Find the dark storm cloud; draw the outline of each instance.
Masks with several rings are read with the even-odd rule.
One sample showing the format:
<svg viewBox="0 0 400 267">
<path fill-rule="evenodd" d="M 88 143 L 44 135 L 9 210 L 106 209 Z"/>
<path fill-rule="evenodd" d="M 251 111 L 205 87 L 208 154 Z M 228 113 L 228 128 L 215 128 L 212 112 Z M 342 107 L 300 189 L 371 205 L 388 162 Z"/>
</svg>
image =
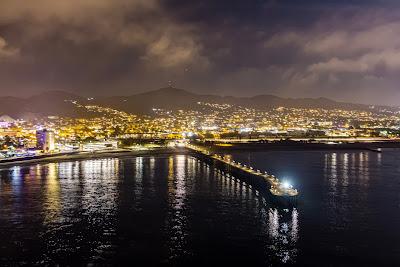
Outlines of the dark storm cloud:
<svg viewBox="0 0 400 267">
<path fill-rule="evenodd" d="M 176 86 L 201 93 L 214 93 L 240 95 L 266 94 L 270 93 L 293 97 L 326 96 L 342 100 L 396 104 L 395 98 L 400 96 L 397 85 L 400 80 L 400 26 L 399 5 L 394 1 L 293 1 L 286 0 L 264 1 L 253 1 L 113 0 L 60 1 L 44 0 L 31 1 L 13 0 L 2 0 L 0 4 L 0 89 L 2 94 L 30 94 L 47 90 L 66 90 L 88 94 L 130 94 L 167 85 L 170 81 Z"/>
</svg>

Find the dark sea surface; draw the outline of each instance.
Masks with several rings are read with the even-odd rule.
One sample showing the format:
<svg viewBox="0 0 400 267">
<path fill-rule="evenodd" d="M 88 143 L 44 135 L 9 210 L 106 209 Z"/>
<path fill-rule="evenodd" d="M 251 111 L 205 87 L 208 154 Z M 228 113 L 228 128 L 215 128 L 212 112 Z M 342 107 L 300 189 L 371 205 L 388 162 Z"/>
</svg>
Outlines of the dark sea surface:
<svg viewBox="0 0 400 267">
<path fill-rule="evenodd" d="M 301 192 L 295 209 L 273 205 L 268 197 L 238 180 L 222 174 L 191 156 L 183 155 L 111 158 L 18 166 L 0 169 L 0 265 L 62 265 L 79 266 L 86 265 L 185 266 L 273 266 L 277 265 L 338 266 L 400 266 L 400 152 L 388 151 L 381 153 L 354 151 L 327 152 L 309 151 L 275 151 L 271 152 L 243 152 L 231 154 L 234 159 L 258 169 L 267 171 L 292 184 Z"/>
</svg>

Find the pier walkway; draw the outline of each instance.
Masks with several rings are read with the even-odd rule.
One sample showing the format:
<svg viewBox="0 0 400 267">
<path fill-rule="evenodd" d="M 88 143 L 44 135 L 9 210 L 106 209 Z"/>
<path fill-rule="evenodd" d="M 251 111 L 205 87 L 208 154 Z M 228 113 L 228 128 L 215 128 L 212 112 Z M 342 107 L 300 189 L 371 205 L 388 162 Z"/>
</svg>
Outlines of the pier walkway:
<svg viewBox="0 0 400 267">
<path fill-rule="evenodd" d="M 206 149 L 200 146 L 189 144 L 184 145 L 195 154 L 195 156 L 209 163 L 215 163 L 216 166 L 230 174 L 237 174 L 240 176 L 245 176 L 247 181 L 248 179 L 252 184 L 260 186 L 264 189 L 270 189 L 266 190 L 275 197 L 280 199 L 291 200 L 296 199 L 298 193 L 297 189 L 294 189 L 290 184 L 281 181 L 273 175 L 271 175 L 266 172 L 262 172 L 259 170 L 255 170 L 251 167 L 240 163 L 235 161 L 216 154 L 212 154 Z"/>
</svg>

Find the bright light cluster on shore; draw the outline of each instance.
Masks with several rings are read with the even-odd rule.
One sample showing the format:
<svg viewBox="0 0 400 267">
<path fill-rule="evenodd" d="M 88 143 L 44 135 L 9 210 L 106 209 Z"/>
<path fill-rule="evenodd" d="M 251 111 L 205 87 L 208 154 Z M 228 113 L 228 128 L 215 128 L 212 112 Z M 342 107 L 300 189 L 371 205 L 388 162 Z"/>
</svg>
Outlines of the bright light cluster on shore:
<svg viewBox="0 0 400 267">
<path fill-rule="evenodd" d="M 400 112 L 381 109 L 374 107 L 366 111 L 331 109 L 324 109 L 288 108 L 284 107 L 255 109 L 228 104 L 198 102 L 191 109 L 171 110 L 159 107 L 154 107 L 149 115 L 131 114 L 108 107 L 104 107 L 96 105 L 81 105 L 77 100 L 66 100 L 87 111 L 86 118 L 76 118 L 53 116 L 39 119 L 27 120 L 14 120 L 7 116 L 0 117 L 0 144 L 3 144 L 2 149 L 8 149 L 10 145 L 6 139 L 11 137 L 12 145 L 27 149 L 35 147 L 36 141 L 35 132 L 40 128 L 50 129 L 54 132 L 58 145 L 66 147 L 81 143 L 105 140 L 148 139 L 163 139 L 168 140 L 185 139 L 234 139 L 303 138 L 307 139 L 322 138 L 398 138 L 400 134 Z"/>
</svg>

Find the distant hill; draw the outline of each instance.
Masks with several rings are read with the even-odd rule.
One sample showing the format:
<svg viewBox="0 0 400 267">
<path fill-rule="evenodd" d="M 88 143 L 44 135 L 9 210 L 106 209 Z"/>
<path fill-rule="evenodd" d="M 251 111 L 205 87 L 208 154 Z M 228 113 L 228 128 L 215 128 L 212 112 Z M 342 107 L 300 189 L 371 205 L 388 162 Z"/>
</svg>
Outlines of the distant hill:
<svg viewBox="0 0 400 267">
<path fill-rule="evenodd" d="M 13 118 L 28 118 L 48 116 L 53 115 L 75 117 L 82 117 L 86 116 L 86 110 L 82 108 L 79 108 L 70 101 L 73 100 L 83 103 L 86 99 L 70 93 L 59 91 L 51 91 L 27 98 L 7 97 L 0 97 L 0 115 L 7 115 Z"/>
<path fill-rule="evenodd" d="M 349 110 L 366 110 L 370 107 L 366 105 L 339 102 L 324 98 L 301 98 L 297 99 L 287 98 L 283 98 L 271 95 L 260 95 L 252 97 L 238 97 L 228 96 L 206 95 L 202 95 L 189 92 L 182 89 L 172 88 L 163 88 L 157 90 L 130 96 L 109 97 L 96 100 L 98 104 L 133 113 L 138 113 L 143 114 L 150 113 L 153 107 L 173 110 L 178 109 L 182 109 L 195 108 L 198 102 L 219 103 L 232 104 L 260 109 L 268 109 L 282 106 L 285 107 L 310 108 L 320 108 L 333 109 L 337 108 Z"/>
<path fill-rule="evenodd" d="M 260 95 L 252 97 L 239 97 L 196 94 L 182 89 L 168 87 L 144 93 L 127 96 L 100 97 L 90 101 L 83 97 L 78 95 L 60 91 L 53 91 L 44 93 L 27 98 L 7 97 L 0 97 L 0 115 L 8 115 L 14 118 L 49 116 L 85 117 L 91 115 L 83 108 L 78 107 L 71 101 L 75 101 L 84 105 L 88 103 L 109 107 L 130 113 L 141 114 L 150 114 L 153 108 L 162 108 L 171 110 L 184 109 L 194 109 L 198 106 L 196 102 L 221 103 L 225 103 L 260 109 L 268 109 L 276 107 L 317 108 L 333 109 L 337 108 L 349 110 L 368 110 L 369 106 L 365 105 L 339 102 L 325 98 L 283 98 L 271 95 Z"/>
</svg>

